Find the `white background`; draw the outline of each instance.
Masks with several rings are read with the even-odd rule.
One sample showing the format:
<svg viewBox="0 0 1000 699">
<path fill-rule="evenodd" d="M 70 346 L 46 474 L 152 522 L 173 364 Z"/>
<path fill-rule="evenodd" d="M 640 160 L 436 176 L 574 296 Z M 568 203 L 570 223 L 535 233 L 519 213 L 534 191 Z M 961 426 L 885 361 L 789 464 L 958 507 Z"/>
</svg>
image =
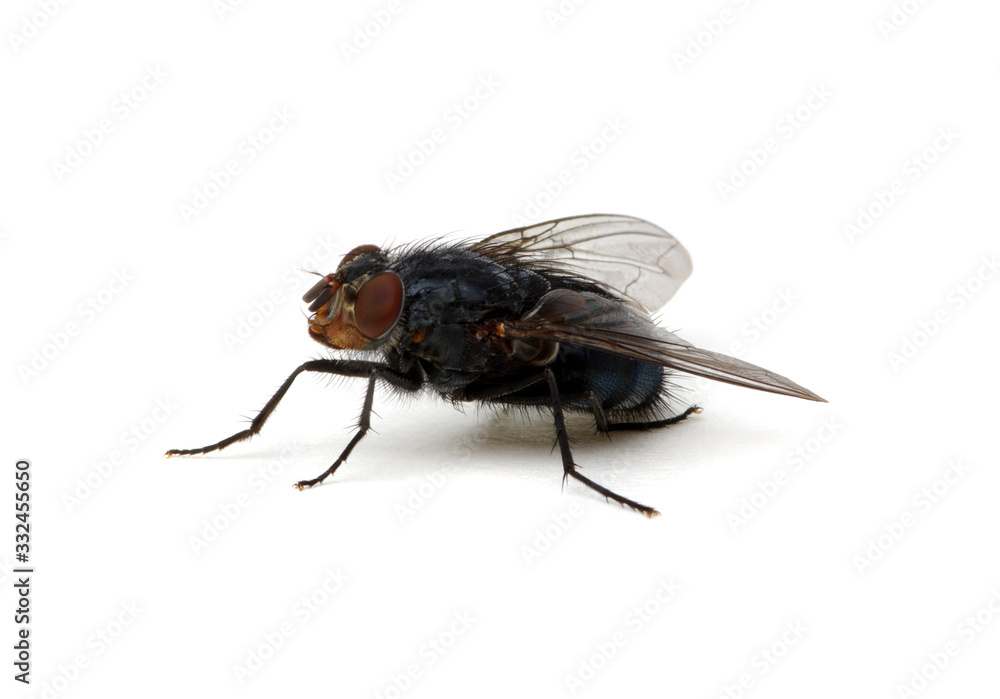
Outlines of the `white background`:
<svg viewBox="0 0 1000 699">
<path fill-rule="evenodd" d="M 387 3 L 247 2 L 220 14 L 221 3 L 17 2 L 3 9 L 0 247 L 3 342 L 3 687 L 3 696 L 511 696 L 912 696 L 997 696 L 1000 598 L 995 431 L 997 308 L 996 252 L 998 14 L 995 3 L 791 2 L 589 2 L 554 20 L 557 3 L 402 2 L 390 16 Z M 362 400 L 360 383 L 301 377 L 260 437 L 212 457 L 164 460 L 167 448 L 200 446 L 236 432 L 294 367 L 324 351 L 308 338 L 300 297 L 313 281 L 300 268 L 328 271 L 354 245 L 400 243 L 453 231 L 476 237 L 531 221 L 595 211 L 640 215 L 674 232 L 692 252 L 695 274 L 659 316 L 687 339 L 782 372 L 830 400 L 822 405 L 689 379 L 680 400 L 699 402 L 706 412 L 668 431 L 598 438 L 586 419 L 571 421 L 576 460 L 592 478 L 664 513 L 650 522 L 571 483 L 560 493 L 561 467 L 549 419 L 494 418 L 434 401 L 376 398 L 375 430 L 328 485 L 300 494 L 290 486 L 325 469 L 347 443 Z M 32 686 L 13 682 L 13 473 L 18 457 L 32 460 Z M 412 154 L 437 128 L 443 135 L 428 157 Z M 212 180 L 232 160 L 240 170 L 220 189 Z M 386 173 L 409 174 L 390 187 Z"/>
</svg>

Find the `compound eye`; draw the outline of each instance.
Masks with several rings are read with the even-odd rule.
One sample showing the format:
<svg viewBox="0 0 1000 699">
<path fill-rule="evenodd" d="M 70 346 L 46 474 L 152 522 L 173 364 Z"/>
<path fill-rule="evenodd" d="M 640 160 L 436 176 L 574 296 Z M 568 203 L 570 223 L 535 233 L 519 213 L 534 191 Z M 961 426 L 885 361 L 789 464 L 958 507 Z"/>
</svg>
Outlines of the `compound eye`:
<svg viewBox="0 0 1000 699">
<path fill-rule="evenodd" d="M 403 287 L 400 278 L 393 272 L 383 272 L 368 280 L 359 290 L 354 307 L 355 322 L 359 331 L 365 336 L 371 339 L 377 339 L 387 333 L 395 324 L 401 313 L 403 297 Z"/>
</svg>

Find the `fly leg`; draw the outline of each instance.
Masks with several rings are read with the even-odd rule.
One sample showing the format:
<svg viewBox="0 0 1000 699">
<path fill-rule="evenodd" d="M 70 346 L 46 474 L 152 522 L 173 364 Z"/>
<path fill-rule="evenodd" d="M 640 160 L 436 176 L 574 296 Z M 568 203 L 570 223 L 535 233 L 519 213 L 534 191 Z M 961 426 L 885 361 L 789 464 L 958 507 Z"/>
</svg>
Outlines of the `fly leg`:
<svg viewBox="0 0 1000 699">
<path fill-rule="evenodd" d="M 345 462 L 354 448 L 368 432 L 370 428 L 370 417 L 372 410 L 375 386 L 377 377 L 374 373 L 370 377 L 365 399 L 358 425 L 358 431 L 336 461 L 323 473 L 315 478 L 298 482 L 294 485 L 299 491 L 319 484 L 334 473 L 339 466 Z"/>
<path fill-rule="evenodd" d="M 619 495 L 587 478 L 578 471 L 571 454 L 558 387 L 554 374 L 550 368 L 546 368 L 545 373 L 552 399 L 552 407 L 556 430 L 557 441 L 560 448 L 564 470 L 563 484 L 567 478 L 572 477 L 605 497 L 637 511 L 649 518 L 657 516 L 661 514 L 654 509 Z"/>
<path fill-rule="evenodd" d="M 372 362 L 344 360 L 316 360 L 306 362 L 295 369 L 253 419 L 249 428 L 208 446 L 194 449 L 173 449 L 166 452 L 166 456 L 203 454 L 226 448 L 232 444 L 245 440 L 259 433 L 264 424 L 287 392 L 298 375 L 304 372 L 326 373 L 352 377 L 381 378 L 394 385 L 405 390 L 417 390 L 420 385 L 420 378 L 399 372 L 385 365 Z"/>
<path fill-rule="evenodd" d="M 648 430 L 671 425 L 681 422 L 691 415 L 703 412 L 701 407 L 694 405 L 690 406 L 680 414 L 665 419 L 649 421 L 629 422 L 622 422 L 612 423 L 608 421 L 607 416 L 596 395 L 593 391 L 589 391 L 589 399 L 591 406 L 591 411 L 594 415 L 598 432 L 607 433 L 613 431 L 636 430 Z"/>
</svg>

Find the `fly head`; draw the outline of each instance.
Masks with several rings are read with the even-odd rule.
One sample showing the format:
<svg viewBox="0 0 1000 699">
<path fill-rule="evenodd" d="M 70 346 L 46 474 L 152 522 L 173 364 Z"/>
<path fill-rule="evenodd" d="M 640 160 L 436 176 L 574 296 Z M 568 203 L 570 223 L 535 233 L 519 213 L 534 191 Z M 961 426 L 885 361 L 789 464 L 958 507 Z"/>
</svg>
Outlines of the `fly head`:
<svg viewBox="0 0 1000 699">
<path fill-rule="evenodd" d="M 344 257 L 336 272 L 326 275 L 303 296 L 303 301 L 310 303 L 309 331 L 313 339 L 333 349 L 372 349 L 372 345 L 385 338 L 395 326 L 401 316 L 404 296 L 402 281 L 390 267 L 389 258 L 375 245 L 363 245 L 355 248 Z"/>
</svg>

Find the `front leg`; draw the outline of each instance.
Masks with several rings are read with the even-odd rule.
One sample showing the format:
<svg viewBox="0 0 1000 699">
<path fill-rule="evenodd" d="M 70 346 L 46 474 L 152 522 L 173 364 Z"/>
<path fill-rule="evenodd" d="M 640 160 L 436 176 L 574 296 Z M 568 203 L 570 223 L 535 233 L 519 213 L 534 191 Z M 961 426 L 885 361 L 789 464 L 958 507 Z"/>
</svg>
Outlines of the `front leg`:
<svg viewBox="0 0 1000 699">
<path fill-rule="evenodd" d="M 397 387 L 410 391 L 416 391 L 421 385 L 420 377 L 402 373 L 386 365 L 374 362 L 330 359 L 332 360 L 317 360 L 306 362 L 295 369 L 252 421 L 250 427 L 216 443 L 201 448 L 191 449 L 173 449 L 166 452 L 166 456 L 202 454 L 226 448 L 234 443 L 245 440 L 259 433 L 264 424 L 285 395 L 297 376 L 303 372 L 326 373 L 352 377 L 380 378 Z"/>
<path fill-rule="evenodd" d="M 370 429 L 370 417 L 372 410 L 374 391 L 377 377 L 374 373 L 370 378 L 363 407 L 358 426 L 358 431 L 337 460 L 323 473 L 315 478 L 298 482 L 294 485 L 299 491 L 319 484 L 334 473 L 339 466 L 346 460 L 354 448 Z"/>
</svg>

